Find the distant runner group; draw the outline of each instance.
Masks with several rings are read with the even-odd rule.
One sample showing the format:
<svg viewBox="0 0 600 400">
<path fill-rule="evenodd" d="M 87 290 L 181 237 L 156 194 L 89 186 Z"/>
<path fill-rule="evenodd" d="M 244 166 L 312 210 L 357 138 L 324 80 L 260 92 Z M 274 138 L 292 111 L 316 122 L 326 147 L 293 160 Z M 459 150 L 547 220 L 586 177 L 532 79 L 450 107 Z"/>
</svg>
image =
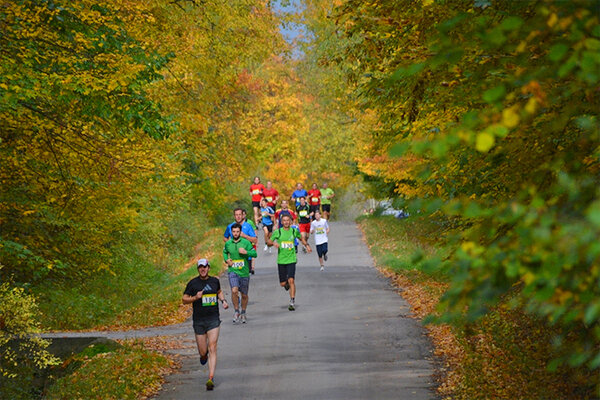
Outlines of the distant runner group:
<svg viewBox="0 0 600 400">
<path fill-rule="evenodd" d="M 280 198 L 279 192 L 273 188 L 272 181 L 267 181 L 266 186 L 262 185 L 259 177 L 255 177 L 250 187 L 250 192 L 253 210 L 253 219 L 247 219 L 246 212 L 243 208 L 237 208 L 233 211 L 234 221 L 225 228 L 224 237 L 223 259 L 227 267 L 227 274 L 231 290 L 231 302 L 234 309 L 233 324 L 246 323 L 250 275 L 254 273 L 254 263 L 257 256 L 257 226 L 262 225 L 265 243 L 264 252 L 271 252 L 272 247 L 277 248 L 277 263 L 280 286 L 289 292 L 288 311 L 294 311 L 296 291 L 295 278 L 298 246 L 301 242 L 303 253 L 311 253 L 312 249 L 308 242 L 309 237 L 313 233 L 321 271 L 324 271 L 324 262 L 327 261 L 329 225 L 328 221 L 331 214 L 331 202 L 336 194 L 324 182 L 320 190 L 315 182 L 308 193 L 299 182 L 290 198 L 295 206 L 295 211 L 290 209 L 288 201 Z M 229 305 L 220 287 L 219 279 L 208 275 L 210 265 L 208 259 L 201 259 L 197 261 L 198 276 L 188 282 L 182 298 L 183 304 L 193 304 L 193 324 L 201 365 L 209 364 L 209 377 L 206 383 L 206 390 L 214 390 L 214 377 L 217 359 L 217 345 L 221 321 L 217 300 L 221 301 L 224 309 L 228 309 Z M 280 201 L 280 209 L 276 208 Z"/>
</svg>

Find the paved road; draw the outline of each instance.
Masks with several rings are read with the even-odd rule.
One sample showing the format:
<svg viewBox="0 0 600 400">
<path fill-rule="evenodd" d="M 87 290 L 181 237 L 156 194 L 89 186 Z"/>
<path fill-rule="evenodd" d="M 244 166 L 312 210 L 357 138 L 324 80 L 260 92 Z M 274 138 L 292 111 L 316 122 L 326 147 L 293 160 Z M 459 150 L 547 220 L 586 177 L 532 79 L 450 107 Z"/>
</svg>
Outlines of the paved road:
<svg viewBox="0 0 600 400">
<path fill-rule="evenodd" d="M 207 393 L 204 385 L 208 372 L 207 366 L 201 367 L 194 343 L 191 323 L 184 324 L 185 349 L 174 351 L 182 356 L 183 369 L 169 378 L 156 400 L 209 398 L 218 399 L 418 399 L 436 399 L 432 376 L 431 346 L 418 322 L 407 317 L 409 307 L 372 265 L 368 250 L 355 224 L 336 222 L 332 224 L 329 259 L 325 271 L 320 273 L 316 254 L 300 254 L 296 277 L 297 282 L 296 311 L 287 311 L 288 295 L 278 284 L 275 254 L 264 253 L 260 245 L 256 273 L 251 279 L 248 324 L 232 325 L 232 310 L 221 311 L 222 319 L 215 390 Z M 228 281 L 222 276 L 221 283 L 228 300 L 230 296 Z M 182 326 L 172 327 L 175 333 L 181 333 Z"/>
</svg>

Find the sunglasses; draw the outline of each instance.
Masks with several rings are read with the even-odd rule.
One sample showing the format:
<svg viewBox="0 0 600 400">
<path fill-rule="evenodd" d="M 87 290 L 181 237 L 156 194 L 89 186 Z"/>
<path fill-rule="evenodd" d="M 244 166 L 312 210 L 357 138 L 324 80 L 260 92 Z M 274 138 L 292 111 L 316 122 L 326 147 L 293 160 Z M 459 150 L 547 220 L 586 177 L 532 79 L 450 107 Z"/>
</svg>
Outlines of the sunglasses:
<svg viewBox="0 0 600 400">
<path fill-rule="evenodd" d="M 207 268 L 210 266 L 206 265 L 202 265 L 198 266 L 198 268 Z"/>
</svg>

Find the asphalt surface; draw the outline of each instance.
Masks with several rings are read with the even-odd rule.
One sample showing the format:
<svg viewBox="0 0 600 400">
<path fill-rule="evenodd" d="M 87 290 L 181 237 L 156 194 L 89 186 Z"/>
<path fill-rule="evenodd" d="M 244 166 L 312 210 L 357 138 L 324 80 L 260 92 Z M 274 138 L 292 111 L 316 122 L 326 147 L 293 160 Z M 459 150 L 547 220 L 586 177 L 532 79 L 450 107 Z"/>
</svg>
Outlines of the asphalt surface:
<svg viewBox="0 0 600 400">
<path fill-rule="evenodd" d="M 275 248 L 272 254 L 263 251 L 263 238 L 260 234 L 256 274 L 251 277 L 247 323 L 234 325 L 232 321 L 233 309 L 221 310 L 221 324 L 214 392 L 207 392 L 204 385 L 208 375 L 208 366 L 201 366 L 195 344 L 191 322 L 170 327 L 171 333 L 181 335 L 185 348 L 171 351 L 180 355 L 183 368 L 169 377 L 155 400 L 176 399 L 347 399 L 438 399 L 434 390 L 432 348 L 419 321 L 409 318 L 409 306 L 376 270 L 358 229 L 351 223 L 333 222 L 329 242 L 329 257 L 324 273 L 320 271 L 316 251 L 311 254 L 299 254 L 296 275 L 297 288 L 296 311 L 288 311 L 289 294 L 278 284 Z M 220 282 L 229 301 L 230 293 L 228 280 L 223 275 Z M 145 336 L 151 332 L 135 331 L 131 336 Z"/>
</svg>

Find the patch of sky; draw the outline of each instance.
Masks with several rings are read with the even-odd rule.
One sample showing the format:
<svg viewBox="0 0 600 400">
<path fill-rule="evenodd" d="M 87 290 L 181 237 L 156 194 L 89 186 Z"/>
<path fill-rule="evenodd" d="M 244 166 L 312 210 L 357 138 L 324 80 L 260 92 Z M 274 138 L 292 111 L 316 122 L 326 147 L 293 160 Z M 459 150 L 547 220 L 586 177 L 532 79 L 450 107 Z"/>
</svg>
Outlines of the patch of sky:
<svg viewBox="0 0 600 400">
<path fill-rule="evenodd" d="M 301 15 L 305 8 L 303 0 L 273 0 L 271 3 L 271 7 L 275 14 L 280 20 L 280 30 L 284 39 L 291 45 L 291 54 L 292 58 L 297 59 L 302 58 L 304 54 L 301 49 L 300 44 L 309 40 L 310 35 L 307 32 L 306 26 L 302 22 L 302 15 Z"/>
</svg>

